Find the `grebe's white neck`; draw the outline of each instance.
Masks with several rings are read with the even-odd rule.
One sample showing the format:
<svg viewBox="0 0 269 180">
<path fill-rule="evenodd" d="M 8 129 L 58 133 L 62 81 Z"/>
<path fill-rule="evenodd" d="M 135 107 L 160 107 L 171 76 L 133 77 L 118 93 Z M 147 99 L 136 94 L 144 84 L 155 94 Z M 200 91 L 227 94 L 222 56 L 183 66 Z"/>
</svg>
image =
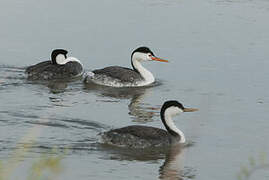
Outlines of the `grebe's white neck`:
<svg viewBox="0 0 269 180">
<path fill-rule="evenodd" d="M 58 54 L 55 59 L 57 64 L 60 65 L 66 64 L 66 56 L 63 54 Z"/>
<path fill-rule="evenodd" d="M 142 66 L 141 61 L 146 60 L 148 60 L 148 55 L 144 53 L 137 52 L 133 54 L 131 61 L 132 61 L 132 65 L 134 69 L 134 70 L 138 71 L 145 81 L 146 82 L 142 85 L 147 85 L 152 83 L 156 80 L 155 79 L 152 73 Z"/>
<path fill-rule="evenodd" d="M 166 124 L 166 125 L 169 129 L 170 130 L 166 129 L 169 131 L 171 130 L 172 131 L 180 136 L 180 141 L 178 142 L 182 143 L 185 143 L 186 139 L 185 140 L 185 136 L 183 132 L 177 128 L 172 119 L 172 117 L 173 117 L 178 114 L 183 112 L 183 110 L 177 107 L 173 106 L 168 108 L 165 111 L 164 116 L 164 120 Z"/>
</svg>

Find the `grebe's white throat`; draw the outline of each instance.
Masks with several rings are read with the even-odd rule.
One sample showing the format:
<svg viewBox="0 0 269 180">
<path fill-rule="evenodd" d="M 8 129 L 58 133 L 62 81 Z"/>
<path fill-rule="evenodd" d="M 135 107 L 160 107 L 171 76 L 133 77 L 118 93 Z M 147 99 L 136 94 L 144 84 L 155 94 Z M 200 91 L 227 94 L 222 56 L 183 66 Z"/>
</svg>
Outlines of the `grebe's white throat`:
<svg viewBox="0 0 269 180">
<path fill-rule="evenodd" d="M 141 61 L 149 61 L 151 60 L 150 56 L 152 55 L 143 53 L 137 52 L 135 52 L 132 57 L 132 63 L 134 70 L 138 71 L 144 80 L 145 81 L 140 84 L 141 85 L 147 85 L 152 83 L 156 80 L 155 79 L 152 73 L 148 70 L 142 66 Z"/>
<path fill-rule="evenodd" d="M 181 113 L 184 112 L 183 110 L 175 106 L 172 106 L 168 108 L 165 111 L 164 116 L 164 120 L 169 128 L 180 136 L 180 141 L 178 142 L 182 143 L 186 143 L 184 142 L 186 141 L 185 136 L 183 132 L 177 128 L 172 119 L 172 117 L 176 116 L 176 115 Z"/>
</svg>

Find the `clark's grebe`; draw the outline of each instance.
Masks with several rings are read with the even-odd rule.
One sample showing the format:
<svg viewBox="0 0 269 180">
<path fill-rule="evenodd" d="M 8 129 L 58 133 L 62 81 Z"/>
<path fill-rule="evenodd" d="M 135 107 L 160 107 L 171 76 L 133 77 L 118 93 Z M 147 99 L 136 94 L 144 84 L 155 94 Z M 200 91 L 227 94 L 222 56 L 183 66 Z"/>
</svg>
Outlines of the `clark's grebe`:
<svg viewBox="0 0 269 180">
<path fill-rule="evenodd" d="M 136 148 L 161 147 L 165 147 L 172 144 L 179 143 L 185 143 L 185 137 L 182 131 L 177 128 L 172 119 L 172 117 L 180 113 L 185 112 L 191 112 L 196 111 L 199 109 L 187 108 L 183 107 L 183 105 L 177 101 L 166 101 L 163 105 L 160 113 L 161 119 L 167 131 L 159 128 L 144 126 L 137 125 L 124 127 L 123 128 L 115 129 L 109 131 L 102 134 L 102 142 L 109 144 L 123 147 Z"/>
<path fill-rule="evenodd" d="M 101 69 L 98 69 L 87 73 L 87 75 L 84 81 L 86 83 L 95 83 L 101 85 L 117 87 L 132 87 L 145 86 L 151 84 L 156 81 L 153 75 L 153 74 L 141 65 L 141 62 L 146 61 L 154 61 L 167 62 L 169 61 L 165 60 L 155 57 L 154 54 L 149 48 L 145 47 L 140 47 L 133 51 L 133 52 L 131 56 L 131 64 L 133 68 L 133 69 L 117 66 L 112 66 Z"/>
<path fill-rule="evenodd" d="M 52 51 L 51 56 L 51 60 L 38 63 L 38 64 L 27 67 L 25 72 L 30 80 L 46 80 L 63 79 L 67 79 L 80 76 L 83 74 L 83 68 L 81 63 L 77 58 L 73 57 L 67 57 L 67 53 L 69 52 L 63 49 L 56 49 Z"/>
</svg>

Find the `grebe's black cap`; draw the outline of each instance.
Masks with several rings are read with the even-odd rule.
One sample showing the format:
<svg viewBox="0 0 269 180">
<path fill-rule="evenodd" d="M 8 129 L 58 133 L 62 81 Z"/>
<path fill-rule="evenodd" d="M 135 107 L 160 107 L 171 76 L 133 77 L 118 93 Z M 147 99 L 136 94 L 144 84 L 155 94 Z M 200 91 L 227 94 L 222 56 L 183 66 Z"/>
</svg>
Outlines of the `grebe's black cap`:
<svg viewBox="0 0 269 180">
<path fill-rule="evenodd" d="M 143 53 L 151 53 L 153 57 L 154 55 L 155 57 L 154 53 L 147 47 L 143 46 L 141 47 L 140 47 L 134 50 L 132 53 L 131 57 L 132 57 L 134 53 L 138 52 Z"/>
</svg>

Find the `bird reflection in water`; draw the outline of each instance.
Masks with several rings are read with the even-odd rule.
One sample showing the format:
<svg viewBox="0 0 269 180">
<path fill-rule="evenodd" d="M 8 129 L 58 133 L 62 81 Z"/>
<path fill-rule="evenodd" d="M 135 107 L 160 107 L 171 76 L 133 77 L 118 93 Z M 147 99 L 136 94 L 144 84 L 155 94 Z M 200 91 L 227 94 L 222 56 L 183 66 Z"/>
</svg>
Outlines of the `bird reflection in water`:
<svg viewBox="0 0 269 180">
<path fill-rule="evenodd" d="M 194 170 L 191 168 L 184 168 L 184 149 L 183 145 L 179 144 L 175 144 L 177 145 L 173 145 L 166 154 L 165 162 L 163 164 L 160 168 L 159 171 L 159 179 L 166 180 L 180 180 L 193 179 L 195 176 L 192 171 Z"/>
<path fill-rule="evenodd" d="M 27 80 L 27 83 L 30 84 L 37 85 L 41 85 L 45 86 L 49 88 L 50 92 L 54 94 L 61 93 L 65 92 L 69 85 L 70 86 L 77 86 L 82 82 L 78 81 L 82 78 L 80 77 L 75 77 L 77 78 L 68 79 L 50 80 L 46 81 L 34 80 Z"/>
<path fill-rule="evenodd" d="M 109 160 L 130 161 L 138 161 L 155 163 L 159 163 L 160 160 L 165 159 L 163 164 L 159 168 L 158 174 L 158 178 L 162 180 L 189 180 L 195 178 L 195 169 L 191 167 L 184 167 L 184 151 L 194 145 L 191 142 L 186 144 L 176 144 L 169 147 L 163 148 L 134 149 L 124 148 L 117 147 L 105 144 L 101 144 L 98 149 L 103 152 L 104 157 L 101 158 Z"/>
<path fill-rule="evenodd" d="M 47 85 L 50 90 L 50 92 L 55 94 L 57 93 L 61 93 L 65 91 L 65 90 L 68 86 L 67 82 L 59 81 L 51 81 L 50 83 L 49 81 Z"/>
<path fill-rule="evenodd" d="M 137 122 L 144 123 L 153 121 L 153 117 L 155 116 L 159 116 L 160 107 L 155 107 L 149 106 L 151 105 L 143 102 L 143 101 L 150 89 L 143 89 L 143 92 L 139 93 L 141 94 L 134 95 L 131 99 L 129 106 L 128 104 L 129 114 L 134 122 Z"/>
<path fill-rule="evenodd" d="M 149 104 L 143 102 L 145 98 L 149 93 L 153 91 L 153 86 L 142 87 L 122 88 L 117 88 L 98 85 L 91 83 L 93 84 L 85 84 L 85 90 L 88 92 L 94 92 L 98 95 L 102 97 L 108 97 L 111 99 L 107 100 L 100 100 L 98 101 L 109 102 L 117 102 L 122 99 L 130 99 L 130 102 L 128 106 L 129 111 L 129 115 L 131 116 L 132 121 L 137 122 L 144 123 L 153 121 L 153 117 L 155 116 L 159 116 L 160 106 L 158 106 L 154 107 Z M 155 86 L 159 84 L 155 84 L 154 86 Z"/>
</svg>

